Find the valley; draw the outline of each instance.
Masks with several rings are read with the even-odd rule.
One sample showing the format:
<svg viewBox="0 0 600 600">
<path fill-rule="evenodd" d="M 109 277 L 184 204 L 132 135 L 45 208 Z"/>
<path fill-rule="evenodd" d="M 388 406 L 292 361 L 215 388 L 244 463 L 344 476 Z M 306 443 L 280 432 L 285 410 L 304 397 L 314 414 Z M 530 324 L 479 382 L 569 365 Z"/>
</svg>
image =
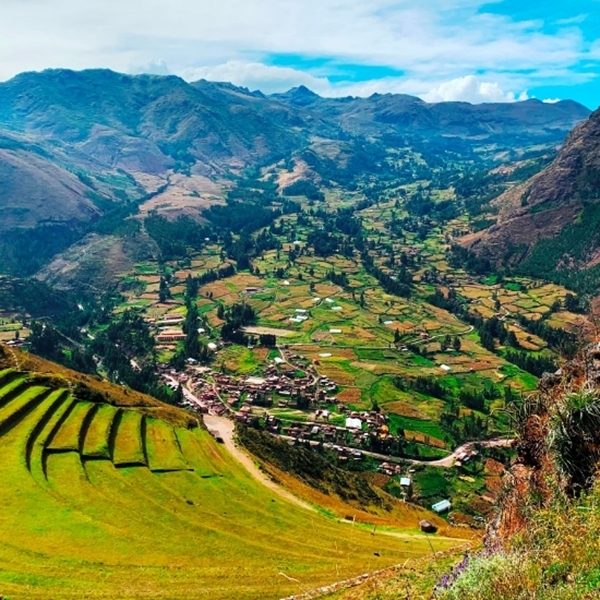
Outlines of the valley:
<svg viewBox="0 0 600 600">
<path fill-rule="evenodd" d="M 324 445 L 336 465 L 378 475 L 382 488 L 404 498 L 405 492 L 394 479 L 401 475 L 415 480 L 413 500 L 428 508 L 449 497 L 458 518 L 473 523 L 489 514 L 498 498 L 497 478 L 488 486 L 483 475 L 487 459 L 506 461 L 510 454 L 500 449 L 462 457 L 476 461 L 436 479 L 434 471 L 462 443 L 511 437 L 511 417 L 535 389 L 542 372 L 557 370 L 561 355 L 576 351 L 576 339 L 593 334 L 593 327 L 572 292 L 556 284 L 471 263 L 458 244 L 473 225 L 456 192 L 424 178 L 415 182 L 363 180 L 353 192 L 338 184 L 318 190 L 304 166 L 295 186 L 307 195 L 278 195 L 278 181 L 288 182 L 285 165 L 276 163 L 238 182 L 216 206 L 220 208 L 186 244 L 193 222 L 184 214 L 170 221 L 155 212 L 139 219 L 162 250 L 159 260 L 142 262 L 120 274 L 120 299 L 115 303 L 111 319 L 118 322 L 133 311 L 153 353 L 159 380 L 179 402 L 192 408 L 197 404 L 176 390 L 179 383 L 201 400 L 201 411 L 230 415 L 232 419 L 301 444 Z M 236 218 L 248 206 L 257 210 L 247 213 L 250 223 L 260 213 L 257 229 Z M 150 357 L 129 349 L 137 367 Z M 86 334 L 93 339 L 107 329 L 91 326 Z M 410 160 L 418 164 L 419 156 L 409 153 Z M 279 207 L 289 202 L 289 214 Z"/>
<path fill-rule="evenodd" d="M 422 568 L 430 578 L 463 551 L 480 543 L 484 527 L 495 519 L 505 496 L 507 473 L 523 448 L 516 423 L 563 366 L 598 336 L 594 312 L 600 297 L 595 274 L 595 161 L 578 160 L 599 116 L 574 102 L 543 103 L 536 100 L 502 104 L 428 103 L 406 95 L 375 94 L 368 98 L 325 99 L 302 87 L 271 96 L 226 84 L 156 76 L 128 76 L 103 70 L 50 72 L 24 74 L 0 85 L 0 226 L 0 474 L 11 484 L 0 511 L 0 592 L 16 598 L 283 598 L 384 568 Z M 570 177 L 584 164 L 576 188 L 548 196 L 558 176 Z"/>
<path fill-rule="evenodd" d="M 416 527 L 424 511 L 399 505 L 387 519 L 388 526 L 403 528 L 402 539 L 343 524 L 316 511 L 298 507 L 254 479 L 209 433 L 180 411 L 166 412 L 144 396 L 112 395 L 115 388 L 107 386 L 100 395 L 92 378 L 84 379 L 78 387 L 68 384 L 69 372 L 57 372 L 52 364 L 20 357 L 20 369 L 36 368 L 35 372 L 15 369 L 11 355 L 2 353 L 0 377 L 0 440 L 3 449 L 0 470 L 12 483 L 0 509 L 2 570 L 0 581 L 4 593 L 26 598 L 137 597 L 141 594 L 227 598 L 234 592 L 238 598 L 281 597 L 361 573 L 371 564 L 375 569 L 430 552 L 429 544 Z M 462 545 L 462 540 L 441 535 L 433 542 L 439 551 Z"/>
</svg>

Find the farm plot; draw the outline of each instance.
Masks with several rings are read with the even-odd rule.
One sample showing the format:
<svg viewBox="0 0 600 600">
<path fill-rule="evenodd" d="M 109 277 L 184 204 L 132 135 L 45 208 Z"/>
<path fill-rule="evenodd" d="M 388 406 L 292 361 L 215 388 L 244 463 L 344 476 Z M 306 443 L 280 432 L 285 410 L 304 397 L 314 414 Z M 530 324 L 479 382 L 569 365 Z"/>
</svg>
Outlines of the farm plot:
<svg viewBox="0 0 600 600">
<path fill-rule="evenodd" d="M 125 410 L 119 415 L 115 424 L 116 428 L 116 433 L 111 451 L 113 463 L 117 466 L 142 465 L 147 464 L 143 435 L 144 416 L 140 412 L 133 410 Z"/>
<path fill-rule="evenodd" d="M 146 421 L 146 433 L 145 437 L 148 460 L 148 465 L 151 471 L 173 471 L 190 469 L 183 456 L 173 427 L 164 421 L 148 418 Z"/>
<path fill-rule="evenodd" d="M 89 421 L 98 406 L 89 402 L 78 402 L 53 437 L 47 447 L 49 451 L 61 452 L 72 451 L 77 452 L 81 449 Z"/>
<path fill-rule="evenodd" d="M 110 459 L 110 441 L 112 427 L 116 417 L 121 410 L 107 404 L 102 404 L 93 416 L 93 417 L 86 434 L 83 446 L 83 456 L 89 457 Z"/>
</svg>

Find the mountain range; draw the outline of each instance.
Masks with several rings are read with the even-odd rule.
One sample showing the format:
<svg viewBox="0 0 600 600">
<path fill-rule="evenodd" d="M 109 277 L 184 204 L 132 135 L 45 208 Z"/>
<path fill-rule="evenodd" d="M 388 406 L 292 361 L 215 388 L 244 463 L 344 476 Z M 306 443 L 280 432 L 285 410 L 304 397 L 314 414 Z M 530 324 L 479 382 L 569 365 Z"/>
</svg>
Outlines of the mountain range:
<svg viewBox="0 0 600 600">
<path fill-rule="evenodd" d="M 570 130 L 589 115 L 589 109 L 570 100 L 549 104 L 534 100 L 505 104 L 474 105 L 458 102 L 431 104 L 407 95 L 375 94 L 368 98 L 323 98 L 303 87 L 268 96 L 229 84 L 199 81 L 190 84 L 175 76 L 125 75 L 106 70 L 49 70 L 37 73 L 24 73 L 0 85 L 0 247 L 0 271 L 20 270 L 30 255 L 41 257 L 30 265 L 31 273 L 44 265 L 48 258 L 91 233 L 105 215 L 117 214 L 123 218 L 137 211 L 141 202 L 158 195 L 157 206 L 165 205 L 160 194 L 171 191 L 187 198 L 187 209 L 198 214 L 206 204 L 189 198 L 202 195 L 209 179 L 218 184 L 209 201 L 218 200 L 220 186 L 227 188 L 234 177 L 246 170 L 300 157 L 315 170 L 325 161 L 329 179 L 337 177 L 331 169 L 375 168 L 386 149 L 412 145 L 425 147 L 433 154 L 450 150 L 478 159 L 485 154 L 501 154 L 518 146 L 559 145 Z M 174 173 L 201 183 L 199 188 L 173 183 Z"/>
</svg>

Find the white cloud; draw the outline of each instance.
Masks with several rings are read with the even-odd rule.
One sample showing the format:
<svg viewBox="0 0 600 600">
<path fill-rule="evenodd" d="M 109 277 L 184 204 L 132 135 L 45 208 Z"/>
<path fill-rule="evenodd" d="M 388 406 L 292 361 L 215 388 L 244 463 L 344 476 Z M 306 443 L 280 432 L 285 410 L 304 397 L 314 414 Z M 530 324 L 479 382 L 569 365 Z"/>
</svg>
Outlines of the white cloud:
<svg viewBox="0 0 600 600">
<path fill-rule="evenodd" d="M 504 92 L 500 85 L 496 82 L 485 81 L 473 75 L 469 75 L 448 81 L 442 83 L 421 96 L 428 102 L 457 101 L 462 101 L 474 103 L 491 102 L 513 102 L 517 100 L 524 100 L 528 99 L 528 95 L 526 91 L 521 92 L 518 96 L 513 92 Z"/>
<path fill-rule="evenodd" d="M 582 60 L 600 60 L 600 45 L 588 49 L 576 21 L 562 25 L 550 36 L 539 21 L 515 21 L 508 17 L 484 12 L 490 0 L 423 0 L 418 4 L 405 0 L 222 0 L 215 2 L 175 0 L 0 0 L 0 81 L 19 72 L 54 67 L 83 68 L 100 66 L 128 72 L 152 71 L 233 79 L 239 84 L 271 90 L 300 82 L 322 93 L 334 94 L 400 91 L 417 94 L 451 94 L 456 84 L 437 90 L 445 82 L 451 82 L 472 73 L 482 73 L 482 83 L 497 83 L 501 91 L 481 86 L 461 92 L 471 98 L 508 97 L 506 90 L 527 89 L 532 81 L 551 81 L 538 74 L 554 70 L 565 74 L 561 82 L 570 84 Z M 404 72 L 403 78 L 389 77 L 375 81 L 330 83 L 327 78 L 339 64 L 386 66 Z M 327 59 L 330 63 L 308 73 L 295 69 L 268 66 L 270 57 L 285 55 Z"/>
<path fill-rule="evenodd" d="M 559 98 L 547 98 L 542 101 L 545 103 L 550 104 L 554 104 L 559 102 L 562 100 Z"/>
<path fill-rule="evenodd" d="M 127 70 L 129 74 L 140 74 L 163 75 L 170 75 L 171 72 L 165 60 L 161 59 L 157 60 L 152 60 L 140 65 L 136 64 L 131 65 Z"/>
</svg>

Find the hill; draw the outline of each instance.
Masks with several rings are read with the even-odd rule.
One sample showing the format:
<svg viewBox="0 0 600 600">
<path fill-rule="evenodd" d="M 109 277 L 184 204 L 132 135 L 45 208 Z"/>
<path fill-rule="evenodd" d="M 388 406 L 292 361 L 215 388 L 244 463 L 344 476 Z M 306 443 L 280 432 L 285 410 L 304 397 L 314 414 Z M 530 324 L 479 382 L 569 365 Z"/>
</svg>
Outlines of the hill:
<svg viewBox="0 0 600 600">
<path fill-rule="evenodd" d="M 491 258 L 496 262 L 506 261 L 519 265 L 524 272 L 549 277 L 582 291 L 593 292 L 597 290 L 595 267 L 600 259 L 600 239 L 597 234 L 600 211 L 598 184 L 600 180 L 600 111 L 595 111 L 589 119 L 577 126 L 569 136 L 557 157 L 547 168 L 524 183 L 510 190 L 491 202 L 491 207 L 498 211 L 496 222 L 489 228 L 463 238 L 462 243 L 479 255 Z"/>
<path fill-rule="evenodd" d="M 129 76 L 106 70 L 71 71 L 58 69 L 35 73 L 24 73 L 0 85 L 0 209 L 3 213 L 0 272 L 30 276 L 49 264 L 51 259 L 81 240 L 111 261 L 110 274 L 136 253 L 135 245 L 112 238 L 99 242 L 89 234 L 123 237 L 123 225 L 129 217 L 155 210 L 173 219 L 182 214 L 200 220 L 208 207 L 221 202 L 241 174 L 283 161 L 290 169 L 327 186 L 352 186 L 358 174 L 378 174 L 389 153 L 407 145 L 423 155 L 461 157 L 476 161 L 519 147 L 559 143 L 574 124 L 587 116 L 587 109 L 571 101 L 551 105 L 533 101 L 510 104 L 471 105 L 466 103 L 429 104 L 406 95 L 374 95 L 369 98 L 324 99 L 304 88 L 269 97 L 228 84 L 203 81 L 188 83 L 175 76 Z M 65 262 L 72 273 L 70 258 L 61 256 L 46 277 L 61 279 Z M 128 232 L 139 227 L 130 219 L 126 226 Z"/>
<path fill-rule="evenodd" d="M 354 575 L 379 565 L 386 566 L 429 553 L 429 543 L 416 531 L 420 510 L 404 508 L 407 529 L 394 535 L 377 534 L 295 506 L 257 481 L 188 413 L 164 405 L 144 395 L 72 372 L 37 358 L 2 346 L 0 350 L 0 473 L 5 485 L 0 513 L 0 590 L 12 598 L 44 599 L 89 598 L 278 598 Z M 439 549 L 454 547 L 459 540 L 436 536 L 435 543 Z"/>
</svg>

